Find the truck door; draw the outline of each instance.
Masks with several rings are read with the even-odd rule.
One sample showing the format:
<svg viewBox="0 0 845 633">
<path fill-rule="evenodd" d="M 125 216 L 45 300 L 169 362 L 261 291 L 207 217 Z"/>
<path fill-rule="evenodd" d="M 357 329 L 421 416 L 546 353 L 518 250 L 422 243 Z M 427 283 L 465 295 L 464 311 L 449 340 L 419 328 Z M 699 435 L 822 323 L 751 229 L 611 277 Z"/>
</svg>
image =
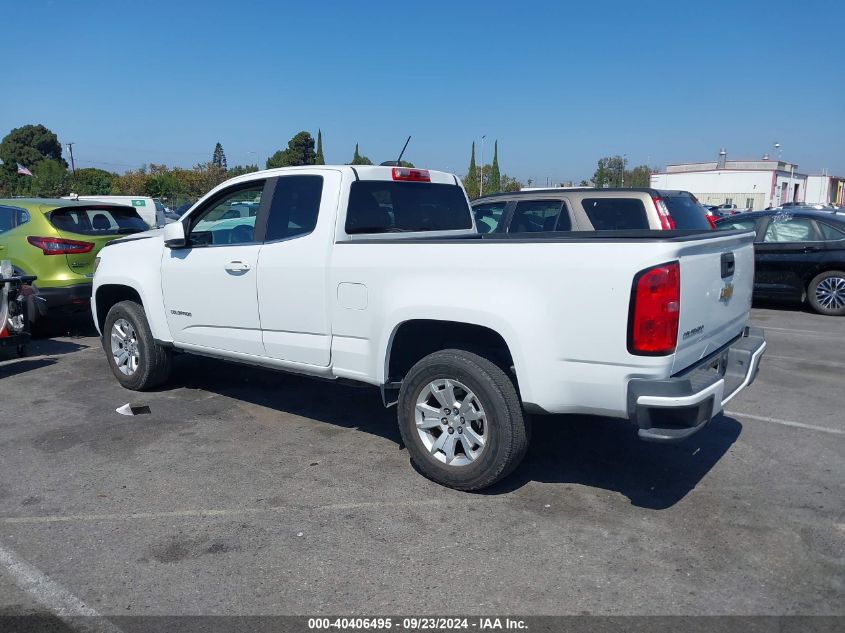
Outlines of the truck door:
<svg viewBox="0 0 845 633">
<path fill-rule="evenodd" d="M 330 290 L 327 286 L 327 272 L 334 239 L 334 227 L 341 177 L 339 172 L 330 170 L 316 170 L 277 177 L 264 233 L 264 244 L 259 257 L 258 291 L 259 309 L 265 355 L 272 358 L 326 368 L 330 363 L 331 335 L 328 300 Z"/>
<path fill-rule="evenodd" d="M 259 207 L 270 206 L 266 191 L 272 189 L 274 179 L 241 183 L 223 190 L 196 210 L 187 221 L 188 246 L 182 249 L 165 249 L 162 261 L 162 293 L 169 327 L 176 343 L 254 355 L 263 355 L 257 296 L 257 264 L 261 243 L 256 232 L 256 222 L 261 211 Z M 255 215 L 243 217 L 239 209 L 246 202 L 256 208 Z"/>
</svg>

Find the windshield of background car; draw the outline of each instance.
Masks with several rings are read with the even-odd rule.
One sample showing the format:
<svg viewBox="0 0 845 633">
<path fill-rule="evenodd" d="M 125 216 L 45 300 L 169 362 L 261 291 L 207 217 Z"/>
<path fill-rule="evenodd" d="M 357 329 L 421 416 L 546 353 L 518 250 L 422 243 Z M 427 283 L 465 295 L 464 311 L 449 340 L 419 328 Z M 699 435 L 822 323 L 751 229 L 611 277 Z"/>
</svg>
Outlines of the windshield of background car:
<svg viewBox="0 0 845 633">
<path fill-rule="evenodd" d="M 643 202 L 637 198 L 584 198 L 581 203 L 594 229 L 598 231 L 609 230 L 626 230 L 649 229 L 648 220 Z"/>
<path fill-rule="evenodd" d="M 132 207 L 108 206 L 97 206 L 87 207 L 75 206 L 57 208 L 49 214 L 49 221 L 58 231 L 92 236 L 121 235 L 141 232 L 149 230 L 149 226 Z"/>
<path fill-rule="evenodd" d="M 710 230 L 711 226 L 706 216 L 706 211 L 703 206 L 694 200 L 691 196 L 686 195 L 664 196 L 663 197 L 671 216 L 674 221 L 676 229 L 681 230 L 699 229 L 706 230 Z"/>
<path fill-rule="evenodd" d="M 348 234 L 399 232 L 404 231 L 438 231 L 472 229 L 472 213 L 462 189 L 455 185 L 429 183 L 361 180 L 352 183 L 350 193 L 345 229 Z"/>
</svg>

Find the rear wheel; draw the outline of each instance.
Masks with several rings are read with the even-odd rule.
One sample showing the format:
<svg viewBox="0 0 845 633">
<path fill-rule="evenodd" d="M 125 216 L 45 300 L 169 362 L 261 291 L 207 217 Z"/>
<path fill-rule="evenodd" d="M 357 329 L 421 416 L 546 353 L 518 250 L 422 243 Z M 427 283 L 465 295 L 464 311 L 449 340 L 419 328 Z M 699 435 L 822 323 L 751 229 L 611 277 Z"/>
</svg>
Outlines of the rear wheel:
<svg viewBox="0 0 845 633">
<path fill-rule="evenodd" d="M 808 286 L 808 299 L 814 310 L 824 315 L 839 316 L 845 315 L 845 271 L 828 271 L 815 276 Z"/>
<path fill-rule="evenodd" d="M 169 349 L 155 342 L 143 309 L 138 303 L 131 301 L 122 301 L 113 306 L 109 311 L 104 324 L 102 343 L 112 372 L 123 387 L 133 390 L 142 391 L 153 388 L 165 382 L 169 378 L 173 358 Z"/>
<path fill-rule="evenodd" d="M 504 371 L 489 360 L 471 352 L 453 349 L 436 352 L 424 358 L 411 368 L 402 384 L 398 410 L 400 432 L 413 462 L 423 474 L 442 485 L 468 491 L 483 489 L 497 482 L 512 472 L 523 458 L 528 446 L 528 428 L 514 384 Z"/>
</svg>

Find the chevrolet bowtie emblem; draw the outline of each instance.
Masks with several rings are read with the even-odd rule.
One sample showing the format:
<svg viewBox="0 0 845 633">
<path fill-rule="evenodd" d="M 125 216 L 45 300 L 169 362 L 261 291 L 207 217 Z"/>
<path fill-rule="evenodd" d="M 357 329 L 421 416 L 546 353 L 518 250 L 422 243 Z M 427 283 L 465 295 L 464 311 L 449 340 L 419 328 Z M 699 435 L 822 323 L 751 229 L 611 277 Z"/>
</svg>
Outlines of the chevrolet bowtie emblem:
<svg viewBox="0 0 845 633">
<path fill-rule="evenodd" d="M 727 283 L 721 290 L 720 294 L 719 301 L 727 303 L 732 297 L 734 292 L 734 287 L 732 283 Z"/>
</svg>

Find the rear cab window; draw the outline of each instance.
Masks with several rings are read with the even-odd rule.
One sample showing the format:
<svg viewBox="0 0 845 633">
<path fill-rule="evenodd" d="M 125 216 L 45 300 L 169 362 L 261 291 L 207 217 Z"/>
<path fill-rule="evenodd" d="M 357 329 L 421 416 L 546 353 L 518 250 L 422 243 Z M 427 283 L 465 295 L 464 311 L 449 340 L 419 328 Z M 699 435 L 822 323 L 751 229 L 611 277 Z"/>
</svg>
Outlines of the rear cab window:
<svg viewBox="0 0 845 633">
<path fill-rule="evenodd" d="M 110 205 L 93 205 L 89 206 L 60 207 L 49 213 L 49 221 L 58 231 L 63 232 L 92 236 L 123 235 L 146 231 L 150 228 L 133 207 L 125 207 Z"/>
<path fill-rule="evenodd" d="M 421 231 L 446 231 L 472 228 L 472 213 L 462 189 L 458 185 L 423 182 L 411 182 L 372 180 L 357 180 L 351 184 L 345 228 L 347 235 Z"/>
<path fill-rule="evenodd" d="M 641 199 L 635 198 L 584 198 L 581 202 L 582 207 L 586 214 L 594 230 L 600 231 L 609 230 L 646 230 L 650 228 L 645 207 Z"/>
<path fill-rule="evenodd" d="M 711 226 L 706 215 L 706 211 L 702 205 L 689 195 L 682 194 L 680 195 L 662 195 L 661 197 L 664 201 L 675 224 L 675 228 L 679 230 L 694 230 L 699 229 L 706 230 L 710 230 Z"/>
</svg>

